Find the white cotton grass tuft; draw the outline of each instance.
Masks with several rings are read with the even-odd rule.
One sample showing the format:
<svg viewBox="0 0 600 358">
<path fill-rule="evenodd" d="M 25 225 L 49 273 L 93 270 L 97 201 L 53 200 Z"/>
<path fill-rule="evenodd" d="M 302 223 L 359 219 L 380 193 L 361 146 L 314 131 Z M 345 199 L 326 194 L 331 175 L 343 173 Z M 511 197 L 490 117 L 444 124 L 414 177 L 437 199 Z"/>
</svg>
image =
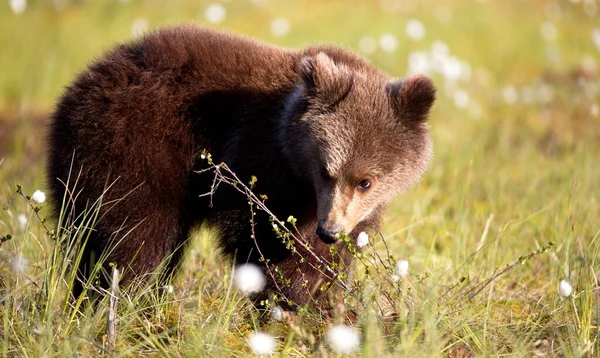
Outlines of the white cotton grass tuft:
<svg viewBox="0 0 600 358">
<path fill-rule="evenodd" d="M 24 214 L 19 214 L 17 218 L 18 221 L 21 228 L 24 229 L 26 226 L 28 222 L 28 219 L 26 215 Z"/>
<path fill-rule="evenodd" d="M 40 204 L 45 202 L 46 198 L 46 196 L 44 192 L 40 190 L 36 190 L 32 195 L 31 198 L 35 203 Z"/>
<path fill-rule="evenodd" d="M 266 284 L 266 280 L 264 275 L 262 271 L 258 266 L 254 264 L 249 263 L 247 264 L 243 264 L 236 267 L 234 273 L 234 283 L 237 288 L 243 293 L 247 295 L 260 292 Z"/>
<path fill-rule="evenodd" d="M 222 4 L 218 3 L 212 3 L 207 6 L 205 10 L 204 15 L 206 21 L 212 24 L 218 24 L 222 23 L 225 19 L 227 14 L 226 9 Z"/>
<path fill-rule="evenodd" d="M 353 328 L 346 325 L 335 325 L 330 328 L 327 333 L 327 340 L 331 348 L 335 353 L 340 354 L 350 354 L 354 352 L 358 347 L 360 343 L 360 334 Z"/>
<path fill-rule="evenodd" d="M 14 14 L 18 14 L 17 15 L 22 13 L 26 10 L 27 6 L 27 0 L 9 0 L 9 5 Z"/>
<path fill-rule="evenodd" d="M 391 53 L 395 51 L 397 47 L 398 43 L 396 36 L 390 33 L 385 33 L 380 36 L 379 41 L 379 46 L 384 52 Z"/>
<path fill-rule="evenodd" d="M 290 31 L 291 27 L 290 23 L 288 19 L 283 17 L 279 17 L 272 20 L 270 26 L 270 30 L 272 35 L 276 37 L 283 37 L 287 35 Z"/>
<path fill-rule="evenodd" d="M 365 246 L 369 243 L 369 237 L 367 233 L 363 231 L 364 232 L 360 232 L 357 237 L 357 244 L 356 242 L 357 247 L 361 248 Z"/>
<path fill-rule="evenodd" d="M 271 317 L 276 320 L 280 322 L 283 318 L 283 311 L 279 306 L 275 306 L 271 312 Z"/>
<path fill-rule="evenodd" d="M 572 293 L 573 289 L 571 285 L 568 281 L 564 280 L 563 280 L 559 282 L 558 290 L 559 296 L 562 298 L 568 298 Z"/>
<path fill-rule="evenodd" d="M 407 276 L 408 276 L 409 264 L 409 262 L 405 260 L 401 260 L 396 263 L 395 269 L 395 273 L 399 278 L 403 278 Z"/>
<path fill-rule="evenodd" d="M 360 38 L 358 43 L 358 47 L 359 51 L 367 55 L 372 54 L 377 51 L 377 42 L 375 38 L 371 36 L 365 35 Z"/>
<path fill-rule="evenodd" d="M 163 290 L 170 294 L 172 294 L 174 291 L 174 287 L 171 285 L 165 285 L 161 287 Z"/>
<path fill-rule="evenodd" d="M 149 25 L 148 20 L 140 17 L 140 18 L 135 19 L 132 24 L 130 29 L 132 36 L 137 37 L 141 36 L 146 32 L 148 31 Z"/>
<path fill-rule="evenodd" d="M 419 40 L 425 37 L 426 32 L 425 27 L 421 21 L 415 19 L 411 19 L 413 20 L 408 21 L 405 28 L 407 36 L 412 39 L 415 40 Z"/>
<path fill-rule="evenodd" d="M 247 340 L 250 347 L 254 354 L 261 356 L 269 356 L 273 354 L 275 350 L 276 342 L 275 338 L 269 334 L 262 332 L 255 332 L 250 335 Z"/>
<path fill-rule="evenodd" d="M 13 272 L 17 275 L 23 275 L 26 273 L 28 264 L 28 260 L 23 256 L 22 255 L 18 255 L 18 256 L 13 257 L 11 261 Z"/>
<path fill-rule="evenodd" d="M 508 85 L 503 88 L 502 93 L 503 100 L 508 104 L 515 104 L 518 100 L 519 95 L 515 87 L 511 85 Z"/>
</svg>

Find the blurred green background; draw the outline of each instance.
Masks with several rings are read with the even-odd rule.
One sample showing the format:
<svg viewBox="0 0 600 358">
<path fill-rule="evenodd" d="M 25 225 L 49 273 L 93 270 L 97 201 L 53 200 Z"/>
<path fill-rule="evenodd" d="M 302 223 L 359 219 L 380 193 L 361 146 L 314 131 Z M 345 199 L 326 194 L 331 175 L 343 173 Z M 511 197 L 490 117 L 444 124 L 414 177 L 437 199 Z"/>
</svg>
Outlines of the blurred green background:
<svg viewBox="0 0 600 358">
<path fill-rule="evenodd" d="M 10 0 L 0 3 L 0 206 L 5 204 L 18 182 L 30 191 L 46 188 L 43 175 L 45 128 L 51 108 L 62 91 L 85 66 L 117 42 L 128 41 L 158 27 L 190 22 L 247 35 L 280 46 L 299 48 L 318 42 L 336 43 L 355 50 L 392 75 L 400 77 L 419 72 L 431 74 L 440 92 L 430 120 L 436 155 L 431 169 L 417 188 L 394 202 L 386 221 L 384 233 L 395 257 L 409 259 L 412 272 L 429 276 L 422 284 L 423 299 L 442 292 L 462 276 L 481 281 L 507 264 L 553 240 L 557 245 L 552 253 L 518 267 L 494 285 L 485 302 L 485 313 L 479 310 L 481 302 L 473 302 L 472 316 L 460 318 L 468 329 L 442 330 L 439 337 L 461 337 L 477 353 L 497 354 L 516 351 L 528 355 L 536 349 L 535 342 L 558 336 L 561 343 L 569 341 L 573 344 L 561 353 L 589 352 L 589 342 L 598 342 L 598 298 L 600 207 L 600 3 L 595 0 L 441 0 L 319 1 L 315 0 L 129 1 Z M 577 312 L 560 311 L 555 288 L 561 279 L 571 280 L 577 292 L 585 292 L 574 302 Z M 0 219 L 0 232 L 20 233 L 17 215 L 30 209 L 16 202 Z M 9 253 L 22 252 L 35 263 L 38 248 L 23 234 L 1 249 Z M 216 268 L 209 260 L 208 267 L 188 266 L 187 271 Z M 576 336 L 559 336 L 572 326 Z M 427 346 L 433 353 L 439 346 Z"/>
</svg>

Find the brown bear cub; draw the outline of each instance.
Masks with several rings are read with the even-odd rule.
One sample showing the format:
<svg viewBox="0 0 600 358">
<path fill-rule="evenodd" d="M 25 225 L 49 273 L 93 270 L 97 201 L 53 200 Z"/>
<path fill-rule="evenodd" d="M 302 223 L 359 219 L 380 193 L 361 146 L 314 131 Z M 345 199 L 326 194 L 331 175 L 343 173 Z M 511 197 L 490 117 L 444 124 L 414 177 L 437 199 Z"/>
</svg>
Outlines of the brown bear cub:
<svg viewBox="0 0 600 358">
<path fill-rule="evenodd" d="M 266 206 L 280 219 L 296 217 L 294 234 L 309 243 L 312 253 L 332 261 L 331 246 L 336 246 L 346 268 L 352 257 L 340 239 L 342 232 L 354 241 L 361 231 L 377 232 L 385 208 L 392 199 L 414 185 L 427 168 L 433 150 L 425 121 L 436 94 L 431 79 L 418 75 L 402 80 L 393 79 L 354 54 L 339 47 L 317 46 L 298 51 L 269 46 L 244 37 L 188 26 L 158 30 L 130 43 L 117 46 L 82 72 L 59 100 L 50 127 L 48 176 L 54 207 L 59 208 L 65 196 L 74 207 L 75 217 L 103 197 L 98 218 L 83 248 L 83 259 L 78 268 L 80 282 L 89 278 L 92 265 L 102 255 L 124 271 L 123 282 L 153 272 L 165 261 L 164 272 L 173 273 L 180 262 L 191 231 L 204 222 L 219 229 L 221 249 L 238 263 L 253 262 L 267 270 L 261 254 L 278 274 L 266 275 L 270 281 L 281 276 L 286 280 L 270 283 L 269 289 L 280 288 L 280 294 L 297 304 L 307 304 L 333 277 L 315 257 L 297 244 L 295 254 L 274 231 L 269 215 L 259 209 L 252 225 L 248 199 L 231 186 L 222 184 L 209 196 L 215 178 L 203 153 L 210 153 L 215 164 L 223 162 L 246 184 L 255 175 L 258 179 L 253 192 L 267 195 Z M 102 275 L 94 279 L 107 284 Z"/>
</svg>

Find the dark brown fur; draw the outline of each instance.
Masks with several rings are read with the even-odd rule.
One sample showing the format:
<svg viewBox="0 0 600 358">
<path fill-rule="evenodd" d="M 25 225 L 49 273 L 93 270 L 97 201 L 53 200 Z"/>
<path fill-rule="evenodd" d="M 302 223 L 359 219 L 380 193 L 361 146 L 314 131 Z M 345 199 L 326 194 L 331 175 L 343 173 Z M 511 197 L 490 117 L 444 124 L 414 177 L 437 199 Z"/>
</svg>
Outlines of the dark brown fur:
<svg viewBox="0 0 600 358">
<path fill-rule="evenodd" d="M 81 213 L 87 203 L 94 202 L 109 185 L 103 200 L 102 217 L 85 247 L 83 264 L 78 269 L 83 278 L 89 273 L 90 257 L 98 257 L 114 239 L 120 242 L 106 260 L 129 270 L 124 280 L 153 271 L 170 254 L 169 272 L 177 267 L 191 230 L 204 222 L 218 226 L 223 250 L 238 262 L 260 262 L 250 231 L 248 200 L 230 187 L 220 186 L 209 205 L 209 197 L 199 195 L 209 192 L 213 175 L 195 173 L 207 165 L 200 157 L 203 150 L 209 151 L 216 162 L 226 162 L 246 183 L 252 175 L 259 177 L 255 192 L 268 194 L 267 206 L 280 218 L 297 217 L 299 233 L 309 241 L 317 254 L 329 257 L 329 247 L 315 233 L 319 220 L 324 226 L 336 224 L 354 239 L 360 231 L 377 231 L 386 203 L 415 183 L 427 166 L 431 150 L 424 120 L 435 98 L 432 81 L 419 75 L 404 82 L 393 80 L 358 57 L 338 47 L 311 47 L 302 51 L 291 51 L 265 45 L 242 37 L 189 26 L 160 30 L 132 43 L 119 45 L 79 75 L 61 98 L 54 113 L 49 139 L 49 180 L 54 206 L 59 206 L 65 191 L 64 181 L 77 178 L 75 213 Z M 255 229 L 261 252 L 274 264 L 282 268 L 291 285 L 282 293 L 299 304 L 308 302 L 307 291 L 321 283 L 321 274 L 308 263 L 300 263 L 273 234 L 267 216 L 259 212 Z M 373 187 L 368 194 L 353 190 L 364 176 L 373 180 Z"/>
</svg>

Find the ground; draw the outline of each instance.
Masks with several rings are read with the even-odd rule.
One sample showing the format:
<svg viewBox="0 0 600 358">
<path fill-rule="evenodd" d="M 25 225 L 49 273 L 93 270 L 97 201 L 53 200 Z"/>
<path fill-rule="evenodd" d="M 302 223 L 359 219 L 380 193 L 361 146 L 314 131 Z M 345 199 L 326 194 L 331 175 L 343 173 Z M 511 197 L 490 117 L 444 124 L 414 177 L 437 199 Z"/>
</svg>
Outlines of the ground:
<svg viewBox="0 0 600 358">
<path fill-rule="evenodd" d="M 383 1 L 354 5 L 339 1 L 234 1 L 215 6 L 207 2 L 129 1 L 110 2 L 63 1 L 28 3 L 24 12 L 16 15 L 5 3 L 0 14 L 0 41 L 4 49 L 0 59 L 0 204 L 0 352 L 4 355 L 100 354 L 107 346 L 105 328 L 108 302 L 101 303 L 95 313 L 67 305 L 64 282 L 69 273 L 44 225 L 61 237 L 55 222 L 39 220 L 49 216 L 45 204 L 30 206 L 19 193 L 11 202 L 20 184 L 25 197 L 44 187 L 44 129 L 53 103 L 78 70 L 112 44 L 149 28 L 190 21 L 243 33 L 279 45 L 299 48 L 314 42 L 335 42 L 364 53 L 374 64 L 397 76 L 428 70 L 440 91 L 430 121 L 435 149 L 433 166 L 416 188 L 393 203 L 380 238 L 372 238 L 352 282 L 358 289 L 341 308 L 355 311 L 362 340 L 357 356 L 381 356 L 590 355 L 598 354 L 600 314 L 598 276 L 600 272 L 600 169 L 596 164 L 600 147 L 600 33 L 598 4 L 590 1 L 453 1 L 419 2 Z M 344 319 L 338 312 L 332 320 L 312 313 L 301 314 L 292 321 L 279 322 L 263 318 L 247 299 L 231 286 L 231 265 L 220 258 L 209 229 L 198 234 L 184 269 L 167 296 L 160 289 L 123 293 L 119 302 L 115 355 L 252 356 L 245 338 L 256 329 L 274 335 L 283 356 L 324 355 L 331 351 L 322 338 L 327 327 Z M 395 260 L 409 260 L 409 276 L 396 282 L 390 279 Z M 568 280 L 575 290 L 566 300 L 558 296 L 559 281 Z"/>
</svg>

